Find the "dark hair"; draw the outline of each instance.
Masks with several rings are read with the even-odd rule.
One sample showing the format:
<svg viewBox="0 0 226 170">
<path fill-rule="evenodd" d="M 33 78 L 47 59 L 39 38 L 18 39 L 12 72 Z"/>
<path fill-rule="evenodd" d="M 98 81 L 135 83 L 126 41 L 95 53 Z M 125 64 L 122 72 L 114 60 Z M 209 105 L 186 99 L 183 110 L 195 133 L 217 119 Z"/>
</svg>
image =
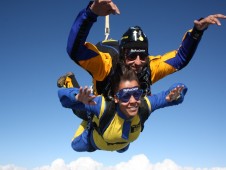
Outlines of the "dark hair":
<svg viewBox="0 0 226 170">
<path fill-rule="evenodd" d="M 120 82 L 125 81 L 131 81 L 135 80 L 139 85 L 139 80 L 137 76 L 137 75 L 134 70 L 133 70 L 128 66 L 127 66 L 124 64 L 120 62 L 118 62 L 115 69 L 114 75 L 112 79 L 112 91 L 115 95 L 115 92 L 117 92 L 119 87 Z"/>
</svg>

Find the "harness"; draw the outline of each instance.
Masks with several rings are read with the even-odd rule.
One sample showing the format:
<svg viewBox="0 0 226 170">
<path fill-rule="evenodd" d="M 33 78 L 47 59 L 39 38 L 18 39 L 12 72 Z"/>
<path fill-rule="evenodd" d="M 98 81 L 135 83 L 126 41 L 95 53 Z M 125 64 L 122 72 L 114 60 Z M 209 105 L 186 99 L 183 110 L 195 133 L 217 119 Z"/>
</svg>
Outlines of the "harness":
<svg viewBox="0 0 226 170">
<path fill-rule="evenodd" d="M 92 127 L 102 136 L 114 117 L 116 113 L 115 110 L 115 103 L 116 102 L 107 100 L 106 102 L 105 100 L 105 109 L 99 121 L 99 126 L 94 122 L 92 122 Z M 144 124 L 146 120 L 147 120 L 150 115 L 150 114 L 147 102 L 143 96 L 140 100 L 141 100 L 141 103 L 139 108 L 138 113 L 140 117 L 141 128 L 141 132 L 142 132 L 144 128 Z"/>
<path fill-rule="evenodd" d="M 96 81 L 96 88 L 97 94 L 103 94 L 104 97 L 108 99 L 112 99 L 113 93 L 111 90 L 111 84 L 115 82 L 111 82 L 114 72 L 116 65 L 119 61 L 119 41 L 111 39 L 107 40 L 105 40 L 97 43 L 96 46 L 100 52 L 109 53 L 112 58 L 112 67 L 110 72 L 108 76 L 102 81 Z M 151 82 L 151 71 L 149 66 L 150 60 L 149 60 L 147 64 L 143 69 L 138 75 L 138 77 L 140 84 L 142 90 L 143 88 L 144 94 L 145 95 L 151 95 L 151 91 L 150 87 L 152 83 Z"/>
<path fill-rule="evenodd" d="M 96 81 L 96 87 L 97 94 L 101 94 L 107 99 L 112 99 L 113 93 L 111 90 L 111 79 L 114 74 L 114 72 L 116 65 L 119 61 L 119 43 L 117 40 L 113 40 L 112 39 L 108 40 L 105 40 L 97 43 L 96 46 L 100 52 L 109 53 L 112 59 L 112 67 L 110 72 L 108 76 L 102 81 Z"/>
</svg>

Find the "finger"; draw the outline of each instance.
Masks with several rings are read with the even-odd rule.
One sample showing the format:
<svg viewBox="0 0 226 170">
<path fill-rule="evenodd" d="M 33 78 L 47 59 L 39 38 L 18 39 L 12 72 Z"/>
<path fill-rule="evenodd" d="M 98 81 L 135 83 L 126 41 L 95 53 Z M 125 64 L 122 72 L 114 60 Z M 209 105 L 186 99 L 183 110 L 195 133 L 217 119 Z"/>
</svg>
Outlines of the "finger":
<svg viewBox="0 0 226 170">
<path fill-rule="evenodd" d="M 107 5 L 109 6 L 109 10 L 108 13 L 111 14 L 120 14 L 120 12 L 117 6 L 111 1 L 112 2 L 108 2 Z"/>
<path fill-rule="evenodd" d="M 212 15 L 216 18 L 226 19 L 226 16 L 222 14 L 214 14 L 216 15 Z"/>
<path fill-rule="evenodd" d="M 219 21 L 215 16 L 216 15 L 211 15 L 207 17 L 206 22 L 208 22 L 210 24 L 215 24 L 219 25 L 220 24 Z"/>
<path fill-rule="evenodd" d="M 181 96 L 182 95 L 178 95 L 176 98 L 177 101 Z"/>
<path fill-rule="evenodd" d="M 120 14 L 120 12 L 118 8 L 115 4 L 113 4 L 112 11 L 113 13 L 111 14 Z"/>
<path fill-rule="evenodd" d="M 91 105 L 96 105 L 96 102 L 94 101 L 89 101 L 88 104 Z"/>
<path fill-rule="evenodd" d="M 214 18 L 212 20 L 215 25 L 216 23 L 219 27 L 221 24 L 222 23 L 218 20 L 220 19 Z"/>
<path fill-rule="evenodd" d="M 86 95 L 89 96 L 91 92 L 91 91 L 88 87 Z"/>
<path fill-rule="evenodd" d="M 82 94 L 83 93 L 83 89 L 82 85 L 79 89 L 79 93 Z"/>
<path fill-rule="evenodd" d="M 95 0 L 96 2 L 102 5 L 104 5 L 108 4 L 112 2 L 112 0 L 104 0 L 98 1 L 100 0 Z"/>
</svg>

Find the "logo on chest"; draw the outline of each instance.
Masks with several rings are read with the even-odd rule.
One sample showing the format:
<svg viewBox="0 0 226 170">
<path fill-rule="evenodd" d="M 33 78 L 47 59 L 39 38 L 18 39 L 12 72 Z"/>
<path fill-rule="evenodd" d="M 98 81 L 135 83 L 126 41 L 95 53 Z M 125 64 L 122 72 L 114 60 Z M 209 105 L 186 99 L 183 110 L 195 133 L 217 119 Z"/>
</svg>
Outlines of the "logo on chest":
<svg viewBox="0 0 226 170">
<path fill-rule="evenodd" d="M 140 131 L 141 129 L 141 123 L 140 122 L 136 125 L 132 125 L 131 128 L 131 133 L 133 133 L 137 131 Z"/>
</svg>

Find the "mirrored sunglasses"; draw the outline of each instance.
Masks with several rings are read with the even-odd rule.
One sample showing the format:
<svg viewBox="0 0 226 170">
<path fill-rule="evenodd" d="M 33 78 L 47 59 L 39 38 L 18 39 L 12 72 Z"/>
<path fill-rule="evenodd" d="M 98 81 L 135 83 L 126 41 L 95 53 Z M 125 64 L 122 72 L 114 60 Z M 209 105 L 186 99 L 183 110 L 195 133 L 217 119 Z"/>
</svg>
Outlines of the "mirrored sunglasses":
<svg viewBox="0 0 226 170">
<path fill-rule="evenodd" d="M 138 88 L 139 87 L 135 87 L 131 88 L 126 88 L 119 90 L 116 94 L 116 95 L 120 101 L 125 102 L 123 103 L 127 103 L 130 99 L 132 95 L 134 97 L 136 101 L 140 100 L 140 98 L 143 92 L 143 90 Z"/>
</svg>

